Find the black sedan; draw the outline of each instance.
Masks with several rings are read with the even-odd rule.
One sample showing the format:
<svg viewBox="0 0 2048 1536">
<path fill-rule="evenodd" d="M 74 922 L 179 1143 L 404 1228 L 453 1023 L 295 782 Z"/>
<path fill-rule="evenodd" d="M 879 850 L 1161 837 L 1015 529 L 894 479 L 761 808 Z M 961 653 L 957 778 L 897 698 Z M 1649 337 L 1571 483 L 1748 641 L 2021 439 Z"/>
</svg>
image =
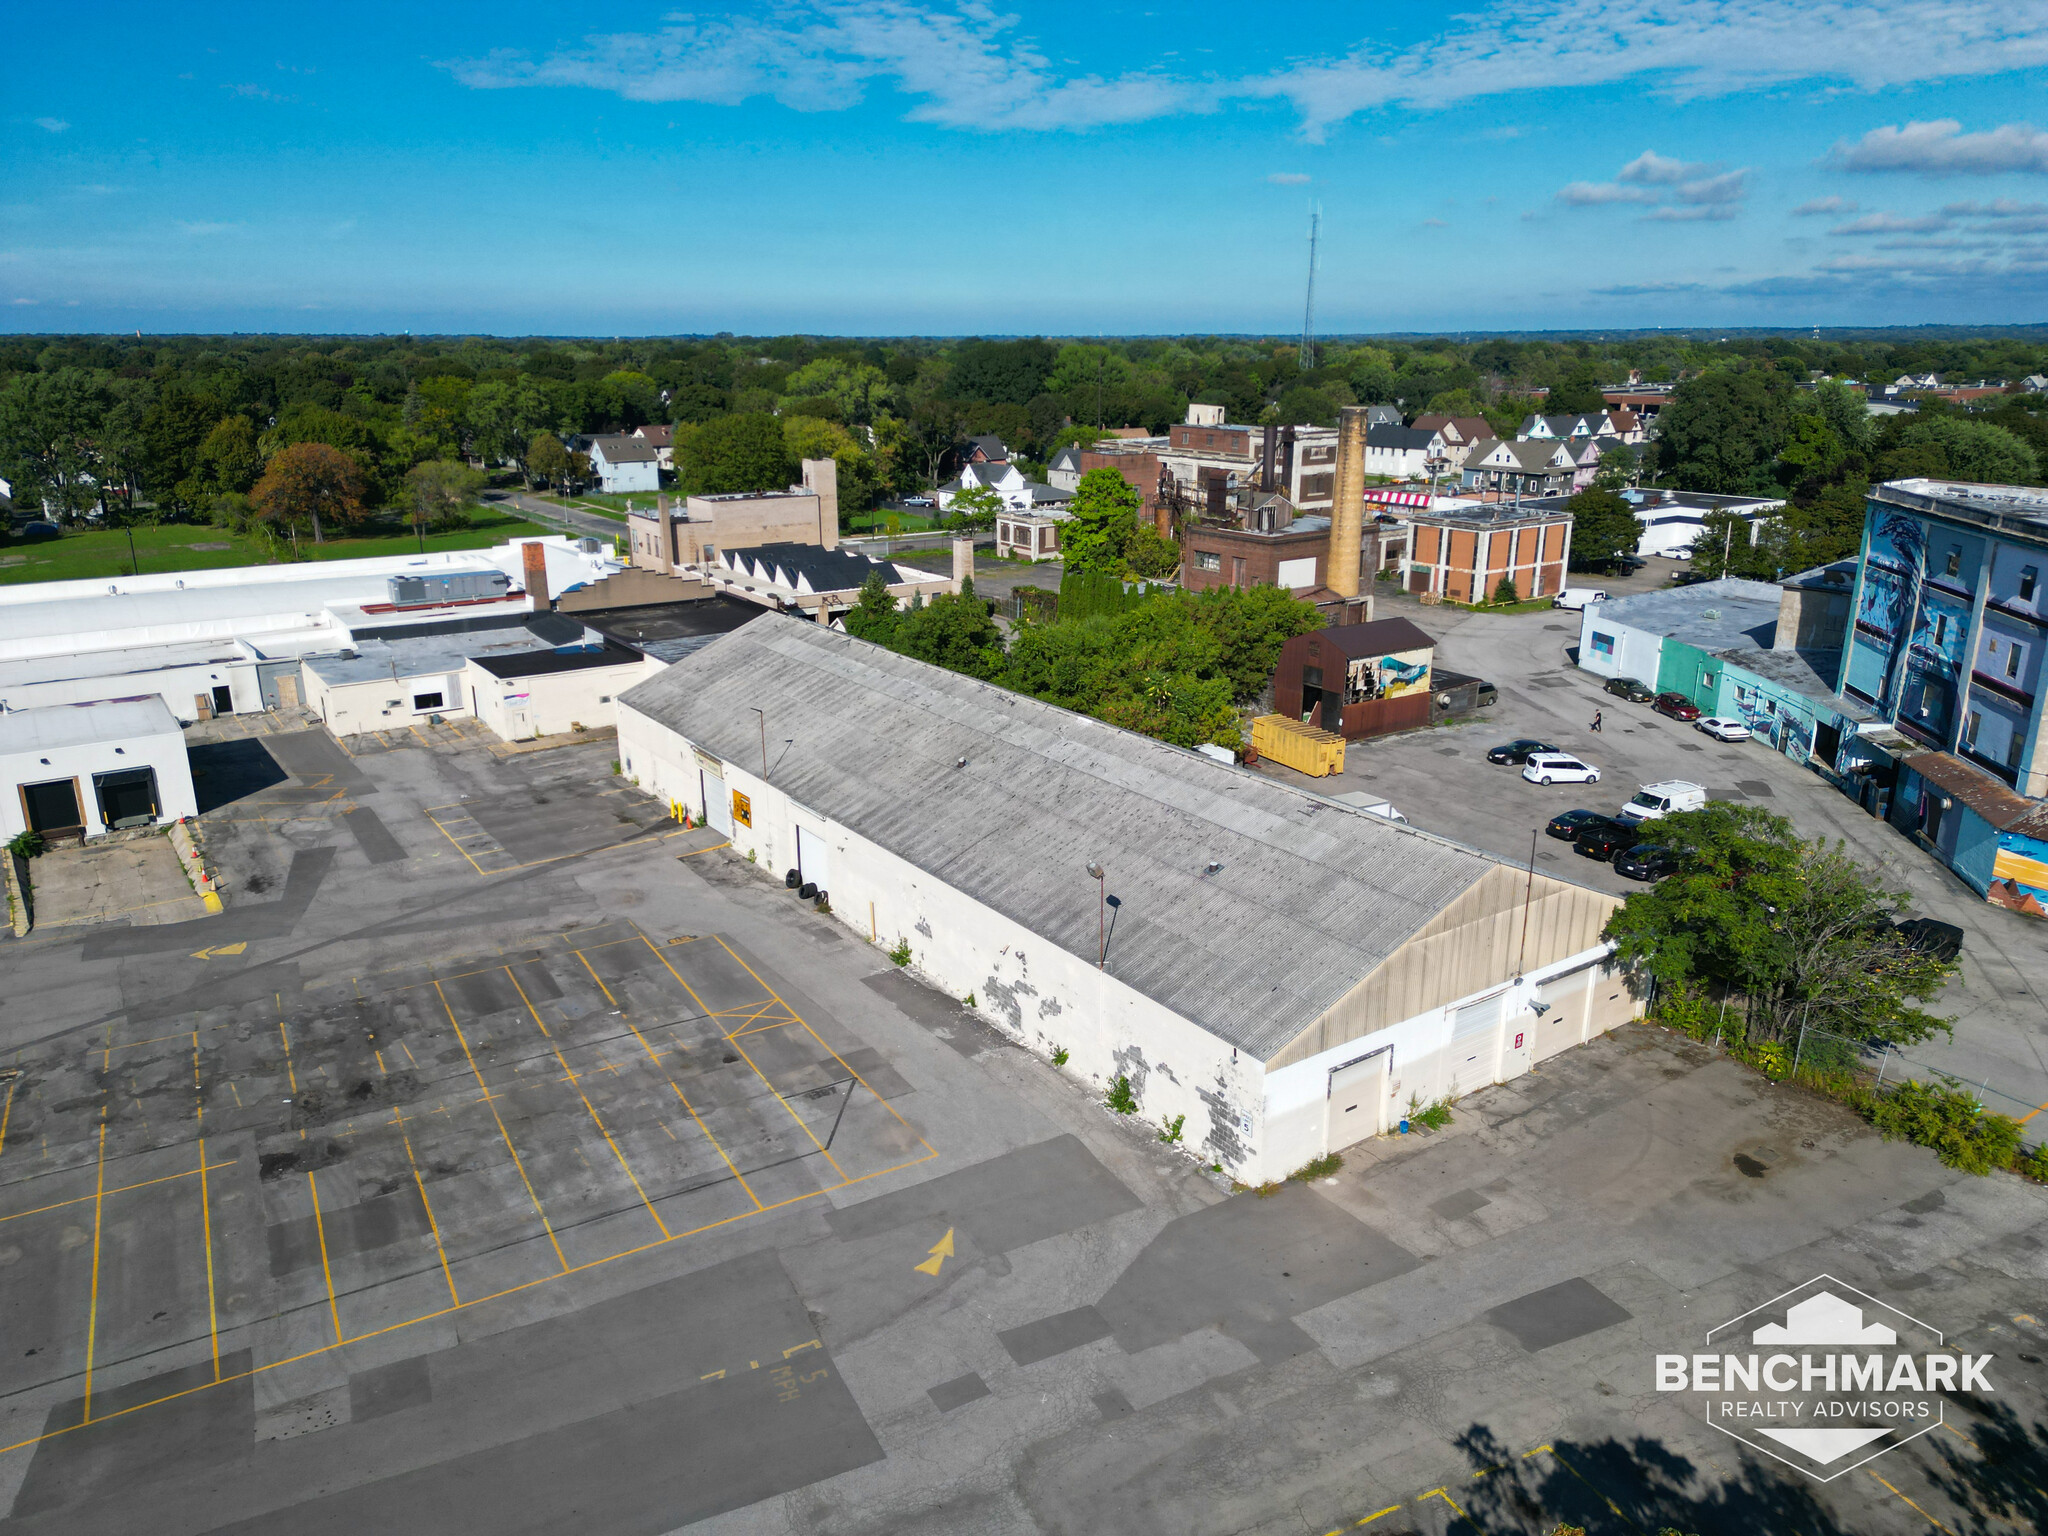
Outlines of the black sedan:
<svg viewBox="0 0 2048 1536">
<path fill-rule="evenodd" d="M 1630 678 L 1614 678 L 1605 683 L 1605 692 L 1635 703 L 1646 703 L 1652 701 L 1656 696 L 1654 691 L 1638 680 Z"/>
<path fill-rule="evenodd" d="M 1615 871 L 1625 877 L 1646 882 L 1654 882 L 1674 872 L 1677 867 L 1677 859 L 1669 850 L 1652 845 L 1639 845 L 1615 854 L 1612 861 Z"/>
<path fill-rule="evenodd" d="M 1576 809 L 1561 814 L 1551 819 L 1546 825 L 1545 830 L 1548 835 L 1567 842 L 1574 842 L 1587 831 L 1613 825 L 1612 819 L 1602 814 L 1583 809 Z"/>
<path fill-rule="evenodd" d="M 1593 859 L 1606 861 L 1633 848 L 1641 836 L 1634 826 L 1609 820 L 1604 825 L 1588 826 L 1580 831 L 1573 843 L 1575 852 Z"/>
<path fill-rule="evenodd" d="M 1533 739 L 1522 738 L 1510 741 L 1495 747 L 1487 753 L 1487 762 L 1496 764 L 1524 765 L 1532 754 L 1561 751 L 1558 746 Z"/>
</svg>

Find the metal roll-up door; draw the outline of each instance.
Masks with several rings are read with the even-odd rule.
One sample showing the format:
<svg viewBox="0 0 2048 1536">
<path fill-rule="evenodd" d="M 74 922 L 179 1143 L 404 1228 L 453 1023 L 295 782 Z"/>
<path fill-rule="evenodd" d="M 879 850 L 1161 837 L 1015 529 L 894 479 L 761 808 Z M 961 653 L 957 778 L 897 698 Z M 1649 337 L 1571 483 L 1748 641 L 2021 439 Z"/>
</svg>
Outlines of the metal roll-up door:
<svg viewBox="0 0 2048 1536">
<path fill-rule="evenodd" d="M 1502 1022 L 1505 1011 L 1506 993 L 1502 992 L 1454 1010 L 1449 1050 L 1450 1066 L 1450 1097 L 1460 1097 L 1493 1082 Z"/>
<path fill-rule="evenodd" d="M 797 831 L 798 865 L 802 881 L 816 886 L 820 892 L 830 891 L 828 847 L 821 834 L 799 825 Z"/>
<path fill-rule="evenodd" d="M 1363 1058 L 1330 1070 L 1328 1091 L 1326 1151 L 1335 1151 L 1381 1133 L 1383 1125 L 1392 1053 L 1391 1047 L 1384 1047 Z"/>
<path fill-rule="evenodd" d="M 722 777 L 707 770 L 701 770 L 706 820 L 713 829 L 729 837 L 733 830 L 730 804 Z"/>
</svg>

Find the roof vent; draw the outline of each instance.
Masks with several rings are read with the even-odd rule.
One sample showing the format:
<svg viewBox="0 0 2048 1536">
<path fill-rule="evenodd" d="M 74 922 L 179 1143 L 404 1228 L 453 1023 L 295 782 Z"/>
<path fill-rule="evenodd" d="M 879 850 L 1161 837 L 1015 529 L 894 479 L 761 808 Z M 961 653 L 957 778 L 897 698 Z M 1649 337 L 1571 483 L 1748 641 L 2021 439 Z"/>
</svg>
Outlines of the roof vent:
<svg viewBox="0 0 2048 1536">
<path fill-rule="evenodd" d="M 1224 866 L 1222 862 L 1212 860 L 1204 866 L 1203 876 L 1212 876 L 1221 871 Z"/>
</svg>

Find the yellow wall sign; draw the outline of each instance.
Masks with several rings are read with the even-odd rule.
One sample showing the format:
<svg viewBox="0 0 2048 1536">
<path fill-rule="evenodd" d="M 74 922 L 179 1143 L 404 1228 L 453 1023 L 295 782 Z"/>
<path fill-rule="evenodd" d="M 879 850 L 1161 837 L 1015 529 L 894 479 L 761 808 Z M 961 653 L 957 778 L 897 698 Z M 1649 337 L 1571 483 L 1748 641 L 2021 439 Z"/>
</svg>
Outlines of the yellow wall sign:
<svg viewBox="0 0 2048 1536">
<path fill-rule="evenodd" d="M 734 821 L 739 824 L 751 828 L 751 805 L 749 797 L 741 792 L 735 790 L 732 794 L 732 813 Z"/>
</svg>

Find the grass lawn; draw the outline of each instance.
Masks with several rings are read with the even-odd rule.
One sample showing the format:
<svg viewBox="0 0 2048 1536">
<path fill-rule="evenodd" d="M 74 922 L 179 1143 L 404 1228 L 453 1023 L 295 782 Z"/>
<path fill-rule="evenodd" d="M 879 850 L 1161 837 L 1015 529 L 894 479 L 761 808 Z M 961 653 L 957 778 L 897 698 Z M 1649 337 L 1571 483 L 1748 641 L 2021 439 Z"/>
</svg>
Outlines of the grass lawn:
<svg viewBox="0 0 2048 1536">
<path fill-rule="evenodd" d="M 904 534 L 934 531 L 940 526 L 934 519 L 912 512 L 882 509 L 864 512 L 849 512 L 842 514 L 843 531 L 848 534 Z"/>
<path fill-rule="evenodd" d="M 28 542 L 0 532 L 0 583 L 111 578 L 132 574 L 128 529 L 70 531 L 54 541 Z M 180 524 L 132 529 L 142 574 L 272 563 L 269 541 L 209 526 Z M 420 543 L 413 533 L 374 526 L 359 535 L 331 538 L 321 545 L 301 538 L 297 551 L 302 559 L 327 560 L 416 554 Z M 490 548 L 510 538 L 546 535 L 552 531 L 513 516 L 483 512 L 469 529 L 427 535 L 427 551 L 456 551 Z"/>
<path fill-rule="evenodd" d="M 643 512 L 651 512 L 657 503 L 655 493 L 640 492 L 631 494 L 591 493 L 576 497 L 562 496 L 544 492 L 540 498 L 558 505 L 594 513 L 622 522 L 626 521 L 626 513 L 636 508 Z"/>
</svg>

